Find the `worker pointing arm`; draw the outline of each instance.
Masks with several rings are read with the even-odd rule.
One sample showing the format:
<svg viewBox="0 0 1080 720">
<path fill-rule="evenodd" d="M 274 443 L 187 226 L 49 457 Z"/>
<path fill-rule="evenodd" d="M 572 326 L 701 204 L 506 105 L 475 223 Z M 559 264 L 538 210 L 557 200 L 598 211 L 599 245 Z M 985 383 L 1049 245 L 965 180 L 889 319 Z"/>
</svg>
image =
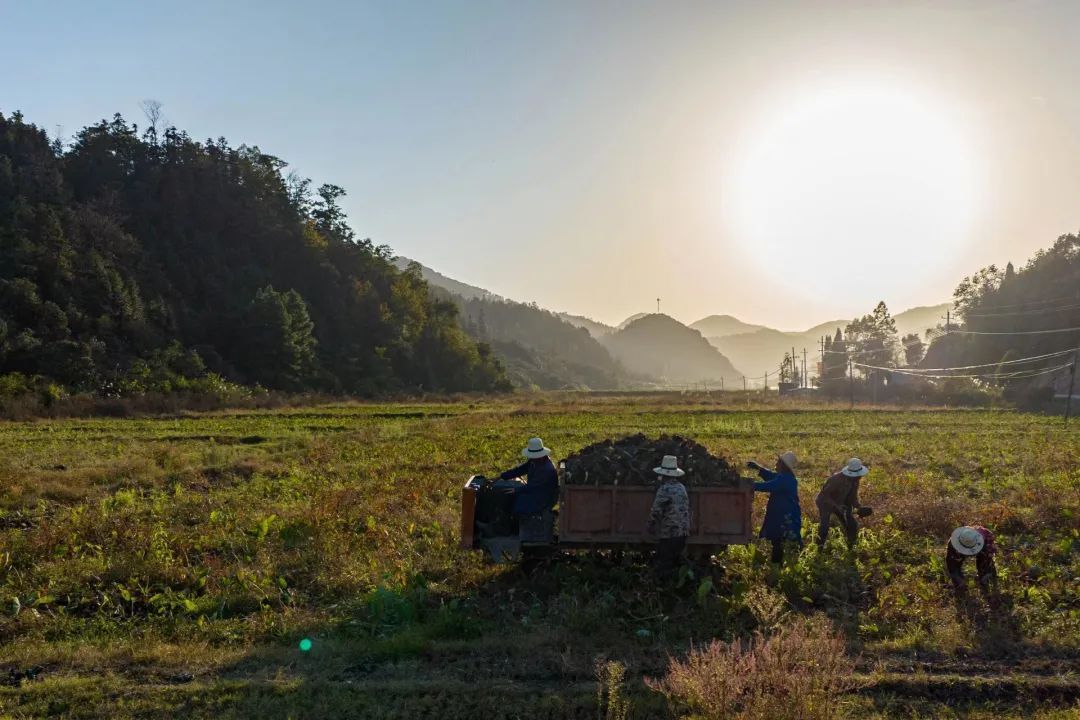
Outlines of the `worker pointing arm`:
<svg viewBox="0 0 1080 720">
<path fill-rule="evenodd" d="M 754 491 L 768 493 L 769 497 L 763 522 L 759 537 L 769 540 L 772 546 L 771 562 L 782 563 L 785 542 L 797 542 L 801 547 L 801 510 L 798 497 L 798 482 L 793 470 L 798 461 L 795 454 L 789 451 L 784 453 L 777 458 L 775 470 L 770 470 L 753 461 L 748 462 L 748 467 L 757 471 L 762 481 L 754 484 Z"/>
</svg>

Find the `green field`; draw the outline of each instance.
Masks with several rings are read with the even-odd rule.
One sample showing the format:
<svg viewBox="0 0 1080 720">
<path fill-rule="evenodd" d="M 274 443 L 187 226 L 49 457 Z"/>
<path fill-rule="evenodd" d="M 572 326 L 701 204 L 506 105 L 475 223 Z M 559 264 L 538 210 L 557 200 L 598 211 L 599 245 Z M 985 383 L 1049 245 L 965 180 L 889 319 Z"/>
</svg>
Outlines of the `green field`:
<svg viewBox="0 0 1080 720">
<path fill-rule="evenodd" d="M 844 634 L 859 682 L 838 703 L 840 717 L 1076 717 L 1080 695 L 1080 422 L 1065 428 L 1060 418 L 1001 411 L 860 409 L 754 404 L 739 397 L 555 395 L 427 404 L 354 404 L 146 419 L 64 420 L 0 424 L 0 716 L 130 717 L 597 718 L 596 659 L 624 662 L 631 717 L 666 717 L 672 710 L 641 681 L 664 676 L 669 656 L 682 657 L 693 642 L 740 637 L 808 614 L 825 613 Z M 827 474 L 854 453 L 872 465 L 861 499 L 875 508 L 852 555 L 835 534 L 823 555 L 811 547 L 778 572 L 769 566 L 765 546 L 733 547 L 710 563 L 686 568 L 677 587 L 655 588 L 643 559 L 631 554 L 577 554 L 531 570 L 493 565 L 457 547 L 459 488 L 468 474 L 509 468 L 528 435 L 540 434 L 559 457 L 596 440 L 638 432 L 685 434 L 736 460 L 767 460 L 786 448 L 798 452 L 806 529 L 816 525 L 813 495 Z M 1005 608 L 994 614 L 978 600 L 958 609 L 944 580 L 944 543 L 953 526 L 979 521 L 997 532 Z M 39 666 L 38 678 L 19 681 L 10 674 Z"/>
</svg>

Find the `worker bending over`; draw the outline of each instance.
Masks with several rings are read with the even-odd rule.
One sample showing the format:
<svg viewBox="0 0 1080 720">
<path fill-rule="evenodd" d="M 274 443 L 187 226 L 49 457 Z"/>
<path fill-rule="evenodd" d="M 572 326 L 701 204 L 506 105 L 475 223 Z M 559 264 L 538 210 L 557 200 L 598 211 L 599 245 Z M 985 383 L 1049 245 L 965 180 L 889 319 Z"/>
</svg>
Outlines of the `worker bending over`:
<svg viewBox="0 0 1080 720">
<path fill-rule="evenodd" d="M 947 545 L 945 565 L 954 590 L 958 598 L 966 597 L 967 587 L 963 572 L 963 563 L 969 557 L 974 557 L 978 582 L 983 594 L 992 600 L 996 594 L 997 576 L 994 556 L 997 551 L 992 533 L 987 529 L 979 525 L 959 527 L 954 530 Z"/>
<path fill-rule="evenodd" d="M 793 542 L 802 547 L 801 530 L 802 521 L 798 493 L 798 482 L 794 472 L 797 461 L 795 454 L 789 451 L 778 456 L 773 472 L 753 461 L 748 462 L 747 466 L 757 471 L 763 482 L 754 483 L 754 491 L 770 493 L 763 522 L 759 537 L 770 540 L 772 547 L 771 562 L 782 563 L 785 542 Z"/>
<path fill-rule="evenodd" d="M 527 460 L 524 464 L 504 472 L 500 476 L 504 481 L 526 477 L 526 483 L 515 491 L 512 513 L 519 516 L 542 513 L 553 508 L 558 498 L 558 476 L 556 468 L 550 458 L 551 450 L 545 447 L 541 438 L 535 437 L 528 440 L 527 446 L 523 449 L 522 454 Z"/>
<path fill-rule="evenodd" d="M 667 455 L 663 457 L 660 467 L 654 468 L 654 472 L 661 478 L 661 484 L 657 490 L 651 510 L 648 526 L 650 534 L 655 534 L 658 539 L 655 561 L 656 572 L 660 579 L 668 579 L 674 573 L 685 546 L 690 529 L 690 518 L 689 497 L 685 486 L 678 480 L 686 473 L 678 465 L 676 456 Z"/>
<path fill-rule="evenodd" d="M 828 478 L 816 498 L 820 521 L 817 540 L 819 548 L 825 545 L 833 516 L 837 518 L 843 527 L 849 548 L 855 547 L 859 526 L 856 513 L 863 518 L 871 513 L 872 509 L 860 504 L 858 495 L 860 479 L 869 473 L 869 468 L 858 458 L 851 458 L 842 469 Z"/>
</svg>

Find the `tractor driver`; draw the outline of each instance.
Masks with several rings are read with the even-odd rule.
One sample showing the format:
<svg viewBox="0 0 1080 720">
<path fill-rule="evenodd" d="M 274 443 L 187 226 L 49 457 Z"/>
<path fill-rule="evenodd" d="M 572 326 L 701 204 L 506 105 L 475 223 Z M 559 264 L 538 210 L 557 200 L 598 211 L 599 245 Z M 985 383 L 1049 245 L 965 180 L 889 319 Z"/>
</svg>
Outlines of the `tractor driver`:
<svg viewBox="0 0 1080 720">
<path fill-rule="evenodd" d="M 558 473 L 550 457 L 552 451 L 545 446 L 541 438 L 533 436 L 521 453 L 526 459 L 525 463 L 501 474 L 500 479 L 509 480 L 525 477 L 526 481 L 515 493 L 513 508 L 514 515 L 520 516 L 537 514 L 552 510 L 558 498 Z"/>
</svg>

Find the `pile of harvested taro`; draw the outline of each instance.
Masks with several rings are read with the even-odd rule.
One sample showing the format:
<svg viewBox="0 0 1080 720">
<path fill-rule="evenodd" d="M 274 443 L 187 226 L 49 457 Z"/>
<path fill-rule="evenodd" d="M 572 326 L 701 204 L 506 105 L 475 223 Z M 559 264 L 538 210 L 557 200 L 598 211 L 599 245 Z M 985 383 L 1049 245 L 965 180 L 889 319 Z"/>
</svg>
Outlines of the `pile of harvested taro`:
<svg viewBox="0 0 1080 720">
<path fill-rule="evenodd" d="M 725 458 L 712 455 L 705 447 L 694 441 L 680 436 L 663 436 L 653 439 L 640 433 L 614 441 L 609 439 L 588 446 L 566 458 L 564 482 L 577 485 L 592 484 L 650 485 L 658 484 L 658 478 L 654 471 L 665 455 L 674 455 L 678 460 L 678 466 L 687 473 L 680 480 L 688 486 L 740 486 L 740 477 L 737 471 Z"/>
</svg>

